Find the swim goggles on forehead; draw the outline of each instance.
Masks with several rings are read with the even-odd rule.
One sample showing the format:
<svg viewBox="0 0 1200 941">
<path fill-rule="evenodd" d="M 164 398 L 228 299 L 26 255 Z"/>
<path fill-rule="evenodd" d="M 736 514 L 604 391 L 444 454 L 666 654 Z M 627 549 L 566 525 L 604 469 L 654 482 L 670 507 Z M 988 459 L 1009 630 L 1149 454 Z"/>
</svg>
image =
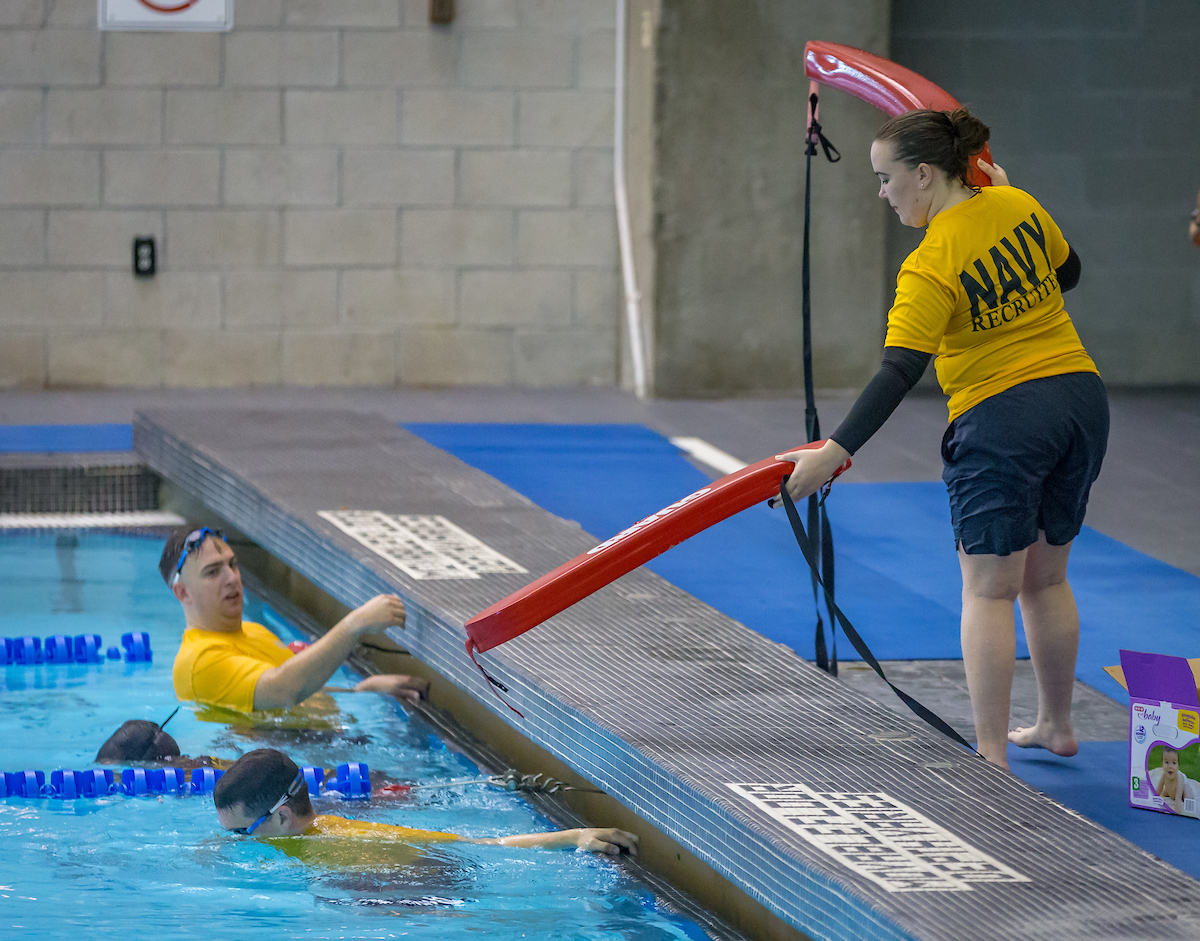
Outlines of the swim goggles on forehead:
<svg viewBox="0 0 1200 941">
<path fill-rule="evenodd" d="M 263 815 L 258 818 L 252 825 L 242 828 L 233 828 L 232 832 L 240 834 L 249 835 L 276 812 L 290 799 L 298 793 L 304 782 L 302 770 L 297 775 L 285 794 Z"/>
<path fill-rule="evenodd" d="M 169 584 L 173 587 L 180 577 L 181 571 L 189 554 L 199 548 L 207 537 L 211 535 L 225 541 L 225 536 L 219 529 L 204 527 L 188 534 L 184 541 L 181 552 Z"/>
</svg>

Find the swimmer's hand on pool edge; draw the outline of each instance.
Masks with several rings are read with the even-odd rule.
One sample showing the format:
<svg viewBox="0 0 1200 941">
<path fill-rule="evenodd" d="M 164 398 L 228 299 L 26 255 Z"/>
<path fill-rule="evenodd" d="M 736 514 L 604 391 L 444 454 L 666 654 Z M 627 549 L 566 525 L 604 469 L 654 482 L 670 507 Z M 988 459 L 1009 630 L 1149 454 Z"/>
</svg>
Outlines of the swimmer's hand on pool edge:
<svg viewBox="0 0 1200 941">
<path fill-rule="evenodd" d="M 400 674 L 378 674 L 366 678 L 354 687 L 353 692 L 374 692 L 413 702 L 428 698 L 429 681 L 421 678 Z"/>
<path fill-rule="evenodd" d="M 349 613 L 323 636 L 287 661 L 262 673 L 255 686 L 253 709 L 291 708 L 321 689 L 359 643 L 363 636 L 394 626 L 405 627 L 405 611 L 403 603 L 396 595 L 379 595 Z"/>
<path fill-rule="evenodd" d="M 794 462 L 795 467 L 789 475 L 786 487 L 794 502 L 798 502 L 819 490 L 851 456 L 849 452 L 835 441 L 829 439 L 820 449 L 806 449 L 785 453 L 777 456 L 777 460 Z M 776 508 L 782 505 L 782 499 L 776 495 L 767 502 L 770 507 Z"/>
<path fill-rule="evenodd" d="M 570 847 L 613 856 L 626 852 L 637 857 L 638 838 L 636 834 L 614 828 L 581 828 L 545 833 L 524 834 L 488 839 L 473 839 L 464 841 L 480 844 L 500 845 L 522 848 L 563 848 Z"/>
</svg>

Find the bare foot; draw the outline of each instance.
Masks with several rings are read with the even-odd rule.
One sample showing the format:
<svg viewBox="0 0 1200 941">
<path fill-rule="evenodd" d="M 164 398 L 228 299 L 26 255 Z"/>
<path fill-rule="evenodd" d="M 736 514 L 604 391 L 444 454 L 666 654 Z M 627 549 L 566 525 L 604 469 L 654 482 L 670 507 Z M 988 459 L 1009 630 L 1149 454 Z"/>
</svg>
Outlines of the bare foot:
<svg viewBox="0 0 1200 941">
<path fill-rule="evenodd" d="M 368 691 L 391 695 L 399 699 L 414 702 L 427 698 L 429 687 L 429 681 L 422 678 L 399 674 L 383 674 L 366 678 L 355 687 L 356 691 Z"/>
<path fill-rule="evenodd" d="M 1078 742 L 1071 729 L 1055 729 L 1040 723 L 1032 727 L 1016 729 L 1008 732 L 1008 741 L 1022 748 L 1042 748 L 1062 757 L 1071 757 L 1079 752 Z"/>
</svg>

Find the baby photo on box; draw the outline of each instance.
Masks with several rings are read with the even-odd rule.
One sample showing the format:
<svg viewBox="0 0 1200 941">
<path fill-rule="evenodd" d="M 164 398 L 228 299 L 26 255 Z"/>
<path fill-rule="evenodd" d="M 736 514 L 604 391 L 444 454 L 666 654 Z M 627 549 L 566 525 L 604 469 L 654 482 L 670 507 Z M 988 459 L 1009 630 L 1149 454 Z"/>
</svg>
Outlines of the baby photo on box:
<svg viewBox="0 0 1200 941">
<path fill-rule="evenodd" d="M 1167 655 L 1120 650 L 1121 666 L 1105 668 L 1130 693 L 1129 768 L 1129 803 L 1132 807 L 1194 818 L 1200 817 L 1200 694 L 1197 687 L 1200 662 Z"/>
<path fill-rule="evenodd" d="M 1159 809 L 1193 817 L 1200 816 L 1197 811 L 1198 781 L 1200 777 L 1200 743 L 1195 743 L 1181 750 L 1165 745 L 1155 745 L 1148 753 L 1146 779 L 1154 796 L 1160 798 L 1162 803 Z"/>
</svg>

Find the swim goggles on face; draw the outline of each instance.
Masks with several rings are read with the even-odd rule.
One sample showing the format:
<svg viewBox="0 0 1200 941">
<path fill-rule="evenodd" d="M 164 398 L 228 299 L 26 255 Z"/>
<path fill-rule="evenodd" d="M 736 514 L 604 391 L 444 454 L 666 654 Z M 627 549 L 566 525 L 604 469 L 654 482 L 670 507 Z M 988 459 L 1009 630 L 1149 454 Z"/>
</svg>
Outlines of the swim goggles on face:
<svg viewBox="0 0 1200 941">
<path fill-rule="evenodd" d="M 225 536 L 219 529 L 204 527 L 188 534 L 186 538 L 174 572 L 169 583 L 171 587 L 179 580 L 182 568 L 189 554 L 199 548 L 207 537 L 211 535 L 225 541 Z"/>
<path fill-rule="evenodd" d="M 272 806 L 268 812 L 258 818 L 252 825 L 242 828 L 233 828 L 232 832 L 239 834 L 249 835 L 283 806 L 287 801 L 298 793 L 304 782 L 302 772 L 298 772 L 296 777 L 284 795 Z"/>
</svg>

